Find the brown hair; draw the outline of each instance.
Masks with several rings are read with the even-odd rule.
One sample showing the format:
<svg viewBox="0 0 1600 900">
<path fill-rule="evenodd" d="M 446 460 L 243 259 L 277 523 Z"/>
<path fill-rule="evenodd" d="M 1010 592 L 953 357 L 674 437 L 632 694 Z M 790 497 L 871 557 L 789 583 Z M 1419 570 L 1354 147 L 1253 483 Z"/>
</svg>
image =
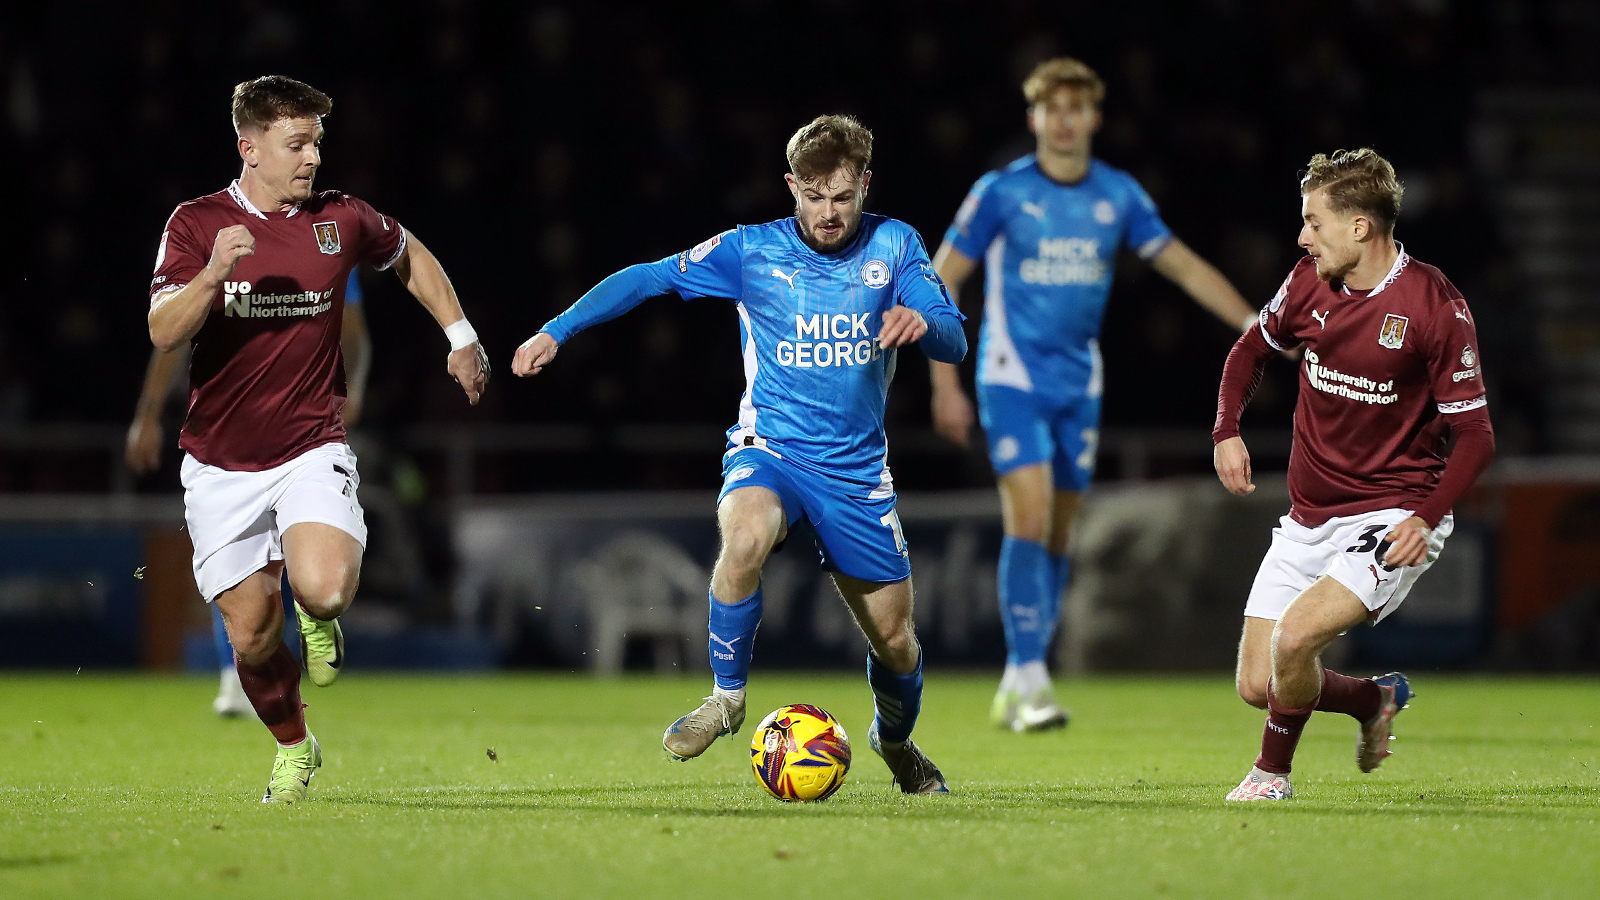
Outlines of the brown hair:
<svg viewBox="0 0 1600 900">
<path fill-rule="evenodd" d="M 1392 231 L 1400 211 L 1404 188 L 1397 179 L 1393 166 L 1370 147 L 1354 150 L 1341 150 L 1332 155 L 1318 154 L 1312 157 L 1300 185 L 1302 196 L 1325 187 L 1329 209 L 1341 215 L 1353 209 L 1367 215 L 1376 221 L 1381 231 Z"/>
<path fill-rule="evenodd" d="M 859 178 L 870 166 L 873 141 L 872 133 L 853 117 L 846 115 L 824 115 L 816 118 L 796 131 L 787 144 L 786 153 L 791 172 L 803 183 L 826 177 L 842 166 Z"/>
<path fill-rule="evenodd" d="M 329 115 L 333 103 L 327 95 L 305 83 L 285 76 L 262 76 L 239 84 L 235 87 L 232 100 L 232 114 L 236 132 L 240 134 L 247 129 L 263 130 L 279 119 Z"/>
<path fill-rule="evenodd" d="M 1060 57 L 1043 62 L 1036 66 L 1023 83 L 1022 90 L 1030 105 L 1042 104 L 1060 87 L 1080 88 L 1088 91 L 1092 104 L 1099 108 L 1105 97 L 1105 84 L 1095 71 L 1079 60 L 1067 57 Z"/>
</svg>

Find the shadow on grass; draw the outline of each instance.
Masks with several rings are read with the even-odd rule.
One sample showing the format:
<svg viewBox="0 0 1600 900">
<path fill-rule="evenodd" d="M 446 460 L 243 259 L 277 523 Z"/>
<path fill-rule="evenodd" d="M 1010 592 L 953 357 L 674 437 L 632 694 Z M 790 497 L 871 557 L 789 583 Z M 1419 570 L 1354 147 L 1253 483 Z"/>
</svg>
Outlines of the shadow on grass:
<svg viewBox="0 0 1600 900">
<path fill-rule="evenodd" d="M 41 854 L 29 856 L 0 856 L 0 870 L 25 869 L 82 862 L 82 858 L 74 855 L 58 854 Z"/>
<path fill-rule="evenodd" d="M 1370 796 L 1348 797 L 1337 787 L 1329 789 L 1329 800 L 1306 799 L 1285 803 L 1257 803 L 1244 807 L 1222 801 L 1219 785 L 1208 782 L 1138 784 L 1120 788 L 968 788 L 946 797 L 906 797 L 886 788 L 879 796 L 859 790 L 818 804 L 784 804 L 733 784 L 687 784 L 555 787 L 485 792 L 470 788 L 414 789 L 399 792 L 325 794 L 318 802 L 338 805 L 424 810 L 543 811 L 598 812 L 644 817 L 667 815 L 702 818 L 788 818 L 808 816 L 842 819 L 882 818 L 889 812 L 908 818 L 1028 819 L 1069 812 L 1171 813 L 1176 812 L 1307 816 L 1332 819 L 1394 818 L 1559 820 L 1600 805 L 1600 787 L 1531 786 L 1513 791 L 1466 792 L 1405 786 Z M 1195 793 L 1217 793 L 1216 799 L 1196 799 Z"/>
</svg>

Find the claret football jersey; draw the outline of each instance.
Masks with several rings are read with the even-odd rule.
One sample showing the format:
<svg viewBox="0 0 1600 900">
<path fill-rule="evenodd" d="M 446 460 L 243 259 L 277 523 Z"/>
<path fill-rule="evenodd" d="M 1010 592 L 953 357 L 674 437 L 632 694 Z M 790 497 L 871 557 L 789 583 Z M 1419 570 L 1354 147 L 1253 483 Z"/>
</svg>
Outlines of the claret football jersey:
<svg viewBox="0 0 1600 900">
<path fill-rule="evenodd" d="M 1445 468 L 1449 416 L 1487 406 L 1474 322 L 1466 301 L 1438 269 L 1411 258 L 1402 248 L 1388 275 L 1368 292 L 1318 279 L 1313 257 L 1301 259 L 1258 320 L 1263 337 L 1278 350 L 1304 345 L 1289 472 L 1293 519 L 1312 528 L 1331 518 L 1387 508 L 1417 509 L 1425 501 Z"/>
<path fill-rule="evenodd" d="M 326 190 L 286 211 L 262 212 L 251 203 L 235 182 L 225 190 L 179 205 L 161 237 L 150 300 L 187 285 L 208 264 L 218 231 L 232 225 L 245 225 L 256 240 L 254 255 L 244 256 L 213 299 L 206 322 L 191 341 L 190 402 L 179 445 L 200 462 L 230 470 L 259 471 L 275 467 L 310 449 L 345 437 L 340 414 L 345 401 L 345 377 L 339 343 L 348 275 L 362 261 L 383 270 L 399 261 L 407 236 L 401 225 L 357 198 Z"/>
</svg>

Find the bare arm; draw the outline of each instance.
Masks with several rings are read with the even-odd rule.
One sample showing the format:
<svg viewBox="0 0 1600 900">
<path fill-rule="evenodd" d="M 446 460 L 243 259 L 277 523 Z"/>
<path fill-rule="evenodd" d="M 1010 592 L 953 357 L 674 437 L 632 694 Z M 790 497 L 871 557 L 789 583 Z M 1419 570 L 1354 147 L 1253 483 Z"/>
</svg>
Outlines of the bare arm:
<svg viewBox="0 0 1600 900">
<path fill-rule="evenodd" d="M 408 231 L 405 250 L 392 268 L 410 292 L 428 311 L 443 329 L 466 319 L 459 300 L 449 279 L 435 256 Z M 478 404 L 489 377 L 489 362 L 480 342 L 450 352 L 447 363 L 448 372 L 463 388 L 472 404 Z"/>
<path fill-rule="evenodd" d="M 971 403 L 962 390 L 958 366 L 929 359 L 929 371 L 932 388 L 932 408 L 935 430 L 947 439 L 966 447 L 975 418 Z M 961 287 L 976 269 L 976 261 L 956 249 L 948 240 L 940 246 L 933 260 L 933 266 L 959 308 Z"/>
<path fill-rule="evenodd" d="M 254 253 L 255 239 L 246 226 L 236 225 L 221 229 L 217 234 L 210 260 L 194 279 L 180 289 L 163 293 L 154 299 L 147 317 L 151 340 L 157 350 L 170 351 L 188 342 L 202 327 L 216 295 L 224 280 L 231 275 L 240 259 Z"/>
<path fill-rule="evenodd" d="M 138 475 L 154 471 L 159 467 L 163 435 L 161 417 L 173 373 L 187 359 L 188 347 L 182 344 L 171 350 L 154 350 L 150 358 L 133 420 L 127 433 L 125 445 L 125 459 L 130 470 Z"/>
<path fill-rule="evenodd" d="M 344 308 L 341 335 L 341 349 L 346 375 L 347 400 L 342 415 L 345 425 L 352 428 L 359 421 L 364 404 L 364 397 L 371 364 L 371 340 L 362 306 L 347 304 Z"/>
<path fill-rule="evenodd" d="M 1175 239 L 1151 260 L 1152 267 L 1185 291 L 1199 304 L 1236 331 L 1244 331 L 1255 319 L 1257 311 L 1249 307 L 1227 279 L 1215 268 L 1179 240 Z"/>
</svg>

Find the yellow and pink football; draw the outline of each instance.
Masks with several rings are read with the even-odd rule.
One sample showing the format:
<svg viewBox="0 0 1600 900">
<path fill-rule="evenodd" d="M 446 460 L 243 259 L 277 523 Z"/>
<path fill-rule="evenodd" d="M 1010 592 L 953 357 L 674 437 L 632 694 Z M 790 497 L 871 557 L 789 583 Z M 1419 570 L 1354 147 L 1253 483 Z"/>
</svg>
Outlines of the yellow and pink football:
<svg viewBox="0 0 1600 900">
<path fill-rule="evenodd" d="M 850 744 L 844 729 L 827 711 L 813 705 L 801 704 L 782 707 L 766 716 L 755 730 L 751 748 L 752 767 L 759 781 L 770 794 L 780 800 L 792 802 L 818 801 L 831 796 L 844 782 L 851 760 Z"/>
</svg>

